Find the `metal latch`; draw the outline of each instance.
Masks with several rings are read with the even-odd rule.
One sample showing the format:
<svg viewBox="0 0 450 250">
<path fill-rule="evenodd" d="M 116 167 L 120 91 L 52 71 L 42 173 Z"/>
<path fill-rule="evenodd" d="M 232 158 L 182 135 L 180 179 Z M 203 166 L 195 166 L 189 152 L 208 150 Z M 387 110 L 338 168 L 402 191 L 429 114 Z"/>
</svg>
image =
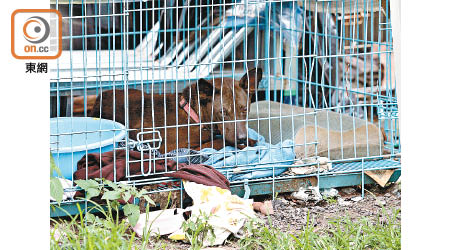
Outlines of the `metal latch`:
<svg viewBox="0 0 450 250">
<path fill-rule="evenodd" d="M 137 135 L 137 146 L 136 146 L 139 151 L 148 150 L 159 149 L 162 143 L 162 138 L 160 134 L 160 131 L 152 129 L 153 130 L 139 132 Z M 144 139 L 144 134 L 145 135 L 151 135 L 149 136 L 145 136 L 147 138 L 153 138 L 151 139 Z"/>
</svg>

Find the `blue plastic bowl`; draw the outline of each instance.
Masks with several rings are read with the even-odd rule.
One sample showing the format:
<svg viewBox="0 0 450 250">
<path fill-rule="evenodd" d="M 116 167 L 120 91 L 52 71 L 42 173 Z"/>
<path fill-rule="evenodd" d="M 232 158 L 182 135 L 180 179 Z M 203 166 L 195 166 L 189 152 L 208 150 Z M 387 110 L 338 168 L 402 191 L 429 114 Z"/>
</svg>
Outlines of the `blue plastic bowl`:
<svg viewBox="0 0 450 250">
<path fill-rule="evenodd" d="M 99 152 L 103 153 L 113 150 L 117 143 L 125 137 L 126 133 L 125 127 L 121 124 L 110 120 L 87 117 L 61 117 L 59 118 L 51 118 L 50 121 L 51 134 L 50 139 L 50 146 L 52 155 L 64 178 L 72 180 L 72 175 L 77 169 L 77 162 L 87 153 Z M 57 172 L 53 172 L 53 176 L 57 176 Z"/>
</svg>

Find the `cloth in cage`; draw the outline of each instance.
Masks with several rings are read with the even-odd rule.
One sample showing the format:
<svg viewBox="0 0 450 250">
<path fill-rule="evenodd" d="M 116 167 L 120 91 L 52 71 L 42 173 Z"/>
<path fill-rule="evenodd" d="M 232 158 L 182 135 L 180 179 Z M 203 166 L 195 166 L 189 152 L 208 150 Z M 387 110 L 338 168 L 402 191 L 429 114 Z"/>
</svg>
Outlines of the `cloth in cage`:
<svg viewBox="0 0 450 250">
<path fill-rule="evenodd" d="M 137 142 L 129 138 L 129 149 L 136 151 L 150 151 L 150 155 L 155 155 L 155 158 L 165 158 L 176 161 L 179 163 L 196 164 L 200 164 L 208 160 L 207 156 L 200 154 L 200 152 L 195 150 L 185 148 L 181 148 L 173 150 L 165 154 L 160 153 L 157 149 L 149 149 L 149 144 L 142 144 L 142 148 L 140 150 L 137 146 Z M 119 142 L 119 148 L 125 148 L 125 142 Z"/>
<path fill-rule="evenodd" d="M 92 179 L 101 177 L 114 182 L 114 173 L 116 174 L 116 180 L 119 181 L 125 179 L 126 171 L 126 150 L 117 150 L 114 156 L 114 151 L 106 152 L 101 154 L 97 153 L 91 153 L 84 156 L 77 164 L 77 170 L 74 174 L 74 179 L 86 179 L 86 170 L 87 172 L 87 179 Z M 150 168 L 153 173 L 172 171 L 176 170 L 178 165 L 179 170 L 175 172 L 162 174 L 164 176 L 178 178 L 210 186 L 216 186 L 225 189 L 229 189 L 230 183 L 220 172 L 209 166 L 197 164 L 188 165 L 183 163 L 177 165 L 175 161 L 162 159 L 155 161 L 155 166 Z M 140 160 L 149 159 L 150 155 L 135 151 L 129 151 L 129 167 L 131 175 L 137 175 L 142 173 Z M 143 169 L 144 173 L 149 173 L 149 165 L 149 161 L 143 161 Z M 116 168 L 114 172 L 114 166 Z"/>
<path fill-rule="evenodd" d="M 265 138 L 249 127 L 248 132 L 249 138 L 254 139 L 258 141 L 255 147 L 248 147 L 240 151 L 234 147 L 227 146 L 220 150 L 216 150 L 212 148 L 206 148 L 200 151 L 200 154 L 209 159 L 202 164 L 211 166 L 226 176 L 227 179 L 232 181 L 248 179 L 253 179 L 280 175 L 288 169 L 284 166 L 293 164 L 295 156 L 294 149 L 294 142 L 291 140 L 286 140 L 275 145 L 268 144 L 264 139 Z M 126 150 L 115 150 L 116 154 L 112 151 L 101 154 L 97 153 L 91 153 L 81 159 L 77 164 L 77 170 L 74 174 L 74 179 L 86 179 L 86 167 L 88 172 L 87 177 L 89 179 L 98 178 L 102 177 L 109 180 L 114 181 L 114 173 L 117 175 L 115 180 L 119 181 L 125 179 L 126 163 Z M 168 159 L 155 160 L 155 166 L 151 168 L 152 173 L 171 171 L 175 171 L 177 167 L 176 161 Z M 129 157 L 129 161 L 139 161 L 143 159 L 150 159 L 151 154 L 148 154 L 130 150 Z M 137 175 L 142 174 L 141 166 L 141 162 L 130 162 L 130 175 Z M 149 161 L 143 161 L 143 173 L 149 173 Z M 193 176 L 195 172 L 200 173 L 199 169 L 194 170 L 191 169 L 181 172 L 185 174 L 189 171 Z M 178 163 L 178 169 L 188 166 L 196 166 L 183 163 Z M 235 167 L 238 165 L 245 166 L 245 169 Z M 200 184 L 211 185 L 204 182 Z M 100 172 L 100 165 L 103 167 Z M 196 176 L 197 180 L 202 179 Z M 114 165 L 116 168 L 114 172 Z"/>
<path fill-rule="evenodd" d="M 168 158 L 172 160 L 179 162 L 177 163 L 195 164 L 199 164 L 203 163 L 208 160 L 208 157 L 204 155 L 200 154 L 200 151 L 192 150 L 193 149 L 179 148 L 181 149 L 173 150 L 165 154 L 161 154 L 160 152 L 156 150 L 155 154 L 157 158 Z"/>
<path fill-rule="evenodd" d="M 172 177 L 194 182 L 199 184 L 203 184 L 207 186 L 215 186 L 224 189 L 230 190 L 230 184 L 223 174 L 218 171 L 211 166 L 195 164 L 193 165 L 188 165 L 183 167 L 178 171 L 171 173 L 167 173 L 163 175 L 165 176 Z"/>
<path fill-rule="evenodd" d="M 242 150 L 237 150 L 235 147 L 227 146 L 220 150 L 209 148 L 201 150 L 201 154 L 209 154 L 209 159 L 203 164 L 212 166 L 222 173 L 231 181 L 277 176 L 285 172 L 288 168 L 283 166 L 294 164 L 295 155 L 294 150 L 294 142 L 288 139 L 275 145 L 272 145 L 266 142 L 263 136 L 259 135 L 255 130 L 248 128 L 248 137 L 258 141 L 255 147 L 248 147 Z M 235 166 L 240 165 L 244 166 L 243 169 Z"/>
<path fill-rule="evenodd" d="M 114 181 L 115 180 L 119 181 L 124 179 L 126 175 L 126 150 L 117 150 L 103 153 L 90 153 L 82 157 L 77 164 L 77 171 L 74 172 L 74 179 L 89 179 L 100 178 L 102 177 L 108 180 Z M 143 169 L 141 169 L 141 164 L 140 160 L 146 159 L 150 159 L 152 156 L 148 154 L 135 151 L 129 151 L 129 165 L 130 175 L 136 175 L 146 173 L 150 173 L 149 170 L 150 161 L 142 161 Z M 175 161 L 162 159 L 154 161 L 154 167 L 152 166 L 150 170 L 154 173 L 176 170 L 177 165 Z"/>
</svg>

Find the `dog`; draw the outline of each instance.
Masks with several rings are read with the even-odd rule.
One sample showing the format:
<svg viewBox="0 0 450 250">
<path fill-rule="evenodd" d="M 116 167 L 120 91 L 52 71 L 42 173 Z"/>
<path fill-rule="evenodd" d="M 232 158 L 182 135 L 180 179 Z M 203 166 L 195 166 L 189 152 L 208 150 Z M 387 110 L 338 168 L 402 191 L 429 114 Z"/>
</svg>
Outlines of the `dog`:
<svg viewBox="0 0 450 250">
<path fill-rule="evenodd" d="M 129 138 L 136 140 L 139 132 L 143 132 L 153 129 L 159 130 L 162 140 L 159 150 L 162 154 L 178 148 L 188 148 L 198 150 L 211 147 L 216 149 L 220 149 L 227 145 L 242 149 L 248 146 L 254 146 L 257 142 L 247 137 L 247 119 L 250 108 L 250 102 L 262 78 L 262 68 L 253 68 L 246 73 L 239 81 L 229 78 L 201 79 L 183 89 L 182 93 L 157 95 L 145 93 L 136 89 L 128 89 L 128 115 Z M 90 113 L 90 117 L 99 117 L 116 121 L 125 124 L 125 91 L 117 89 L 105 91 L 98 95 L 93 108 Z M 143 138 L 139 139 L 149 140 L 153 138 L 154 134 L 143 134 Z M 223 138 L 215 138 L 218 133 Z"/>
</svg>

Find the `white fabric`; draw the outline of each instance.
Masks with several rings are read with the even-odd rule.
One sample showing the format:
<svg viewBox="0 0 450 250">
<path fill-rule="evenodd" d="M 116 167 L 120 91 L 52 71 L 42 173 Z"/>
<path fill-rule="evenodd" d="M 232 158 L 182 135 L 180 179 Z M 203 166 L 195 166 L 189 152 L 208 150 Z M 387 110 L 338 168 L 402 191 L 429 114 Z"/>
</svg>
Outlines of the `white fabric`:
<svg viewBox="0 0 450 250">
<path fill-rule="evenodd" d="M 133 229 L 139 237 L 143 237 L 145 225 L 148 230 L 146 231 L 150 230 L 150 234 L 153 235 L 159 234 L 160 235 L 165 235 L 170 234 L 180 229 L 184 220 L 182 213 L 184 211 L 180 209 L 168 209 L 164 210 L 149 212 L 147 219 L 145 213 L 141 214 L 137 223 L 133 228 Z M 147 220 L 147 227 L 146 225 Z"/>
<path fill-rule="evenodd" d="M 151 230 L 152 234 L 158 233 L 161 235 L 170 234 L 169 239 L 182 240 L 186 239 L 182 227 L 184 219 L 182 215 L 183 211 L 191 210 L 191 215 L 190 219 L 195 219 L 203 213 L 209 216 L 208 224 L 212 226 L 216 238 L 212 242 L 212 235 L 208 233 L 203 242 L 203 246 L 220 245 L 232 234 L 239 238 L 238 233 L 245 223 L 247 219 L 256 217 L 253 207 L 253 199 L 243 199 L 236 195 L 232 195 L 230 191 L 228 190 L 213 186 L 207 186 L 193 182 L 183 181 L 186 193 L 193 199 L 193 206 L 186 208 L 186 210 L 177 209 L 176 214 L 174 209 L 169 209 L 161 211 L 150 212 L 148 221 L 153 224 L 147 226 L 147 230 Z M 146 218 L 146 213 L 140 215 L 138 222 L 133 229 L 138 236 L 142 236 L 144 230 Z"/>
<path fill-rule="evenodd" d="M 195 218 L 200 215 L 200 211 L 210 215 L 208 223 L 214 228 L 215 240 L 211 245 L 211 235 L 208 235 L 204 241 L 204 246 L 217 245 L 223 244 L 223 243 L 231 233 L 237 236 L 238 231 L 242 228 L 248 218 L 255 218 L 255 213 L 253 209 L 253 199 L 243 199 L 236 195 L 232 195 L 230 191 L 222 188 L 211 186 L 206 186 L 192 182 L 184 181 L 184 187 L 186 192 L 193 200 L 193 206 L 190 208 L 192 212 L 191 218 Z"/>
</svg>

